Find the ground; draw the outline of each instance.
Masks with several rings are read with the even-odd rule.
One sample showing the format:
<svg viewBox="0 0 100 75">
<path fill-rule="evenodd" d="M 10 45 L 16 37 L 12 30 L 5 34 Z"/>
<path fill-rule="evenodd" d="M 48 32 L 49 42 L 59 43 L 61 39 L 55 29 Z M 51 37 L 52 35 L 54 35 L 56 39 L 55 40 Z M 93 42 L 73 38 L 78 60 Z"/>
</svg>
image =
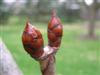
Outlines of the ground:
<svg viewBox="0 0 100 75">
<path fill-rule="evenodd" d="M 84 22 L 79 22 L 77 23 L 73 23 L 67 24 L 65 23 L 63 24 L 64 32 L 62 40 L 62 43 L 60 48 L 56 55 L 56 75 L 99 75 L 100 73 L 100 40 L 85 40 L 80 38 L 80 36 L 86 34 L 86 30 L 82 26 Z M 24 18 L 20 20 L 17 19 L 19 18 L 12 18 L 8 24 L 7 22 L 7 25 L 0 26 L 0 35 L 8 48 L 10 50 L 18 65 L 24 74 L 25 75 L 41 75 L 40 68 L 38 62 L 33 59 L 27 54 L 23 48 L 21 38 L 23 30 L 25 26 L 26 19 Z M 45 23 L 32 23 L 42 32 L 45 43 L 46 45 L 47 43 L 47 24 Z M 97 29 L 96 32 L 97 35 L 100 35 L 100 29 Z"/>
</svg>

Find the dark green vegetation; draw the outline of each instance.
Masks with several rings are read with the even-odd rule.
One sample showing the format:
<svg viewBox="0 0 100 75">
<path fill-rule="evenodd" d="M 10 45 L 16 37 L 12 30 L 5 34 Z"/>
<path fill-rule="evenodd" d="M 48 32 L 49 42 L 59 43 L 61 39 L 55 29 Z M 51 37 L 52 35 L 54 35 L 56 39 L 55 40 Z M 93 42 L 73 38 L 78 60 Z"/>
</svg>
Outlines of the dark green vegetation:
<svg viewBox="0 0 100 75">
<path fill-rule="evenodd" d="M 98 40 L 86 40 L 80 39 L 80 36 L 87 33 L 86 32 L 86 31 L 82 26 L 83 23 L 72 23 L 70 24 L 64 24 L 64 32 L 62 40 L 62 44 L 60 48 L 60 49 L 56 55 L 56 64 L 57 74 L 55 75 L 99 75 L 100 73 L 100 41 Z M 28 55 L 24 50 L 22 45 L 21 38 L 22 33 L 25 26 L 25 22 L 26 22 L 25 18 L 23 19 L 18 20 L 18 18 L 12 18 L 8 24 L 3 26 L 4 25 L 0 25 L 0 35 L 8 48 L 11 52 L 17 63 L 21 70 L 23 71 L 24 75 L 42 75 L 39 73 L 41 73 L 40 71 L 38 62 L 37 62 Z M 47 43 L 47 24 L 43 23 L 32 23 L 42 32 L 45 43 L 46 45 Z M 100 34 L 100 29 L 97 29 L 96 32 L 97 35 Z"/>
</svg>

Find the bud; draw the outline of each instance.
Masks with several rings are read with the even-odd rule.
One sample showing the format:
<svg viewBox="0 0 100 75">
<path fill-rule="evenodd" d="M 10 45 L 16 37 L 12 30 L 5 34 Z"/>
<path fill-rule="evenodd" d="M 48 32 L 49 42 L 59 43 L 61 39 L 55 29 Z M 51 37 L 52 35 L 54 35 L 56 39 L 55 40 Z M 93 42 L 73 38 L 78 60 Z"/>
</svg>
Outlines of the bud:
<svg viewBox="0 0 100 75">
<path fill-rule="evenodd" d="M 59 47 L 61 43 L 61 40 L 63 32 L 63 28 L 59 18 L 56 16 L 55 10 L 53 10 L 52 14 L 51 19 L 48 25 L 48 36 L 49 46 L 54 47 Z"/>
<path fill-rule="evenodd" d="M 25 50 L 34 58 L 38 58 L 43 54 L 43 50 L 44 44 L 42 36 L 39 30 L 38 30 L 29 23 L 27 21 L 26 26 L 22 35 L 22 42 Z"/>
</svg>

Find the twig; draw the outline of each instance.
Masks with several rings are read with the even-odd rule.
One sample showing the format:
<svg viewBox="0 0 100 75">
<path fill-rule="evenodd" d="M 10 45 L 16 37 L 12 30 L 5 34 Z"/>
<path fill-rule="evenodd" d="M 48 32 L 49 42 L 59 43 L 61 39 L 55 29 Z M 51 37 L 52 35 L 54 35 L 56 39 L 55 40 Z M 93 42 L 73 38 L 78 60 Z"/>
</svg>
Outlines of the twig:
<svg viewBox="0 0 100 75">
<path fill-rule="evenodd" d="M 34 27 L 28 22 L 27 21 L 26 26 L 22 36 L 22 39 L 23 45 L 25 49 L 31 56 L 33 58 L 39 62 L 40 63 L 40 67 L 41 69 L 42 75 L 55 75 L 55 54 L 59 48 L 61 43 L 62 34 L 63 32 L 63 28 L 59 19 L 56 15 L 55 10 L 53 10 L 51 19 L 48 25 L 48 42 L 49 42 L 47 46 L 44 47 L 44 44 L 41 32 L 35 27 Z"/>
</svg>

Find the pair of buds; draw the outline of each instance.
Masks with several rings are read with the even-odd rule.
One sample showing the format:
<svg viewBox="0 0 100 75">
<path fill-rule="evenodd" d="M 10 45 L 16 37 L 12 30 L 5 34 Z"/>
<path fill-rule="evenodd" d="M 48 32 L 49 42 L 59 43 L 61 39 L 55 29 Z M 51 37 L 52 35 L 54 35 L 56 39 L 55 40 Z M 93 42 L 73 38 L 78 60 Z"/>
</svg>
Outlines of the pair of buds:
<svg viewBox="0 0 100 75">
<path fill-rule="evenodd" d="M 49 42 L 47 46 L 45 47 L 44 48 L 44 43 L 43 38 L 41 33 L 37 28 L 33 26 L 28 22 L 27 21 L 26 26 L 22 35 L 22 41 L 24 48 L 31 56 L 32 57 L 37 60 L 42 60 L 46 58 L 50 55 L 56 53 L 60 46 L 61 42 L 61 40 L 63 32 L 63 28 L 59 18 L 57 17 L 55 11 L 53 11 L 52 14 L 51 19 L 48 25 L 48 42 Z"/>
</svg>

